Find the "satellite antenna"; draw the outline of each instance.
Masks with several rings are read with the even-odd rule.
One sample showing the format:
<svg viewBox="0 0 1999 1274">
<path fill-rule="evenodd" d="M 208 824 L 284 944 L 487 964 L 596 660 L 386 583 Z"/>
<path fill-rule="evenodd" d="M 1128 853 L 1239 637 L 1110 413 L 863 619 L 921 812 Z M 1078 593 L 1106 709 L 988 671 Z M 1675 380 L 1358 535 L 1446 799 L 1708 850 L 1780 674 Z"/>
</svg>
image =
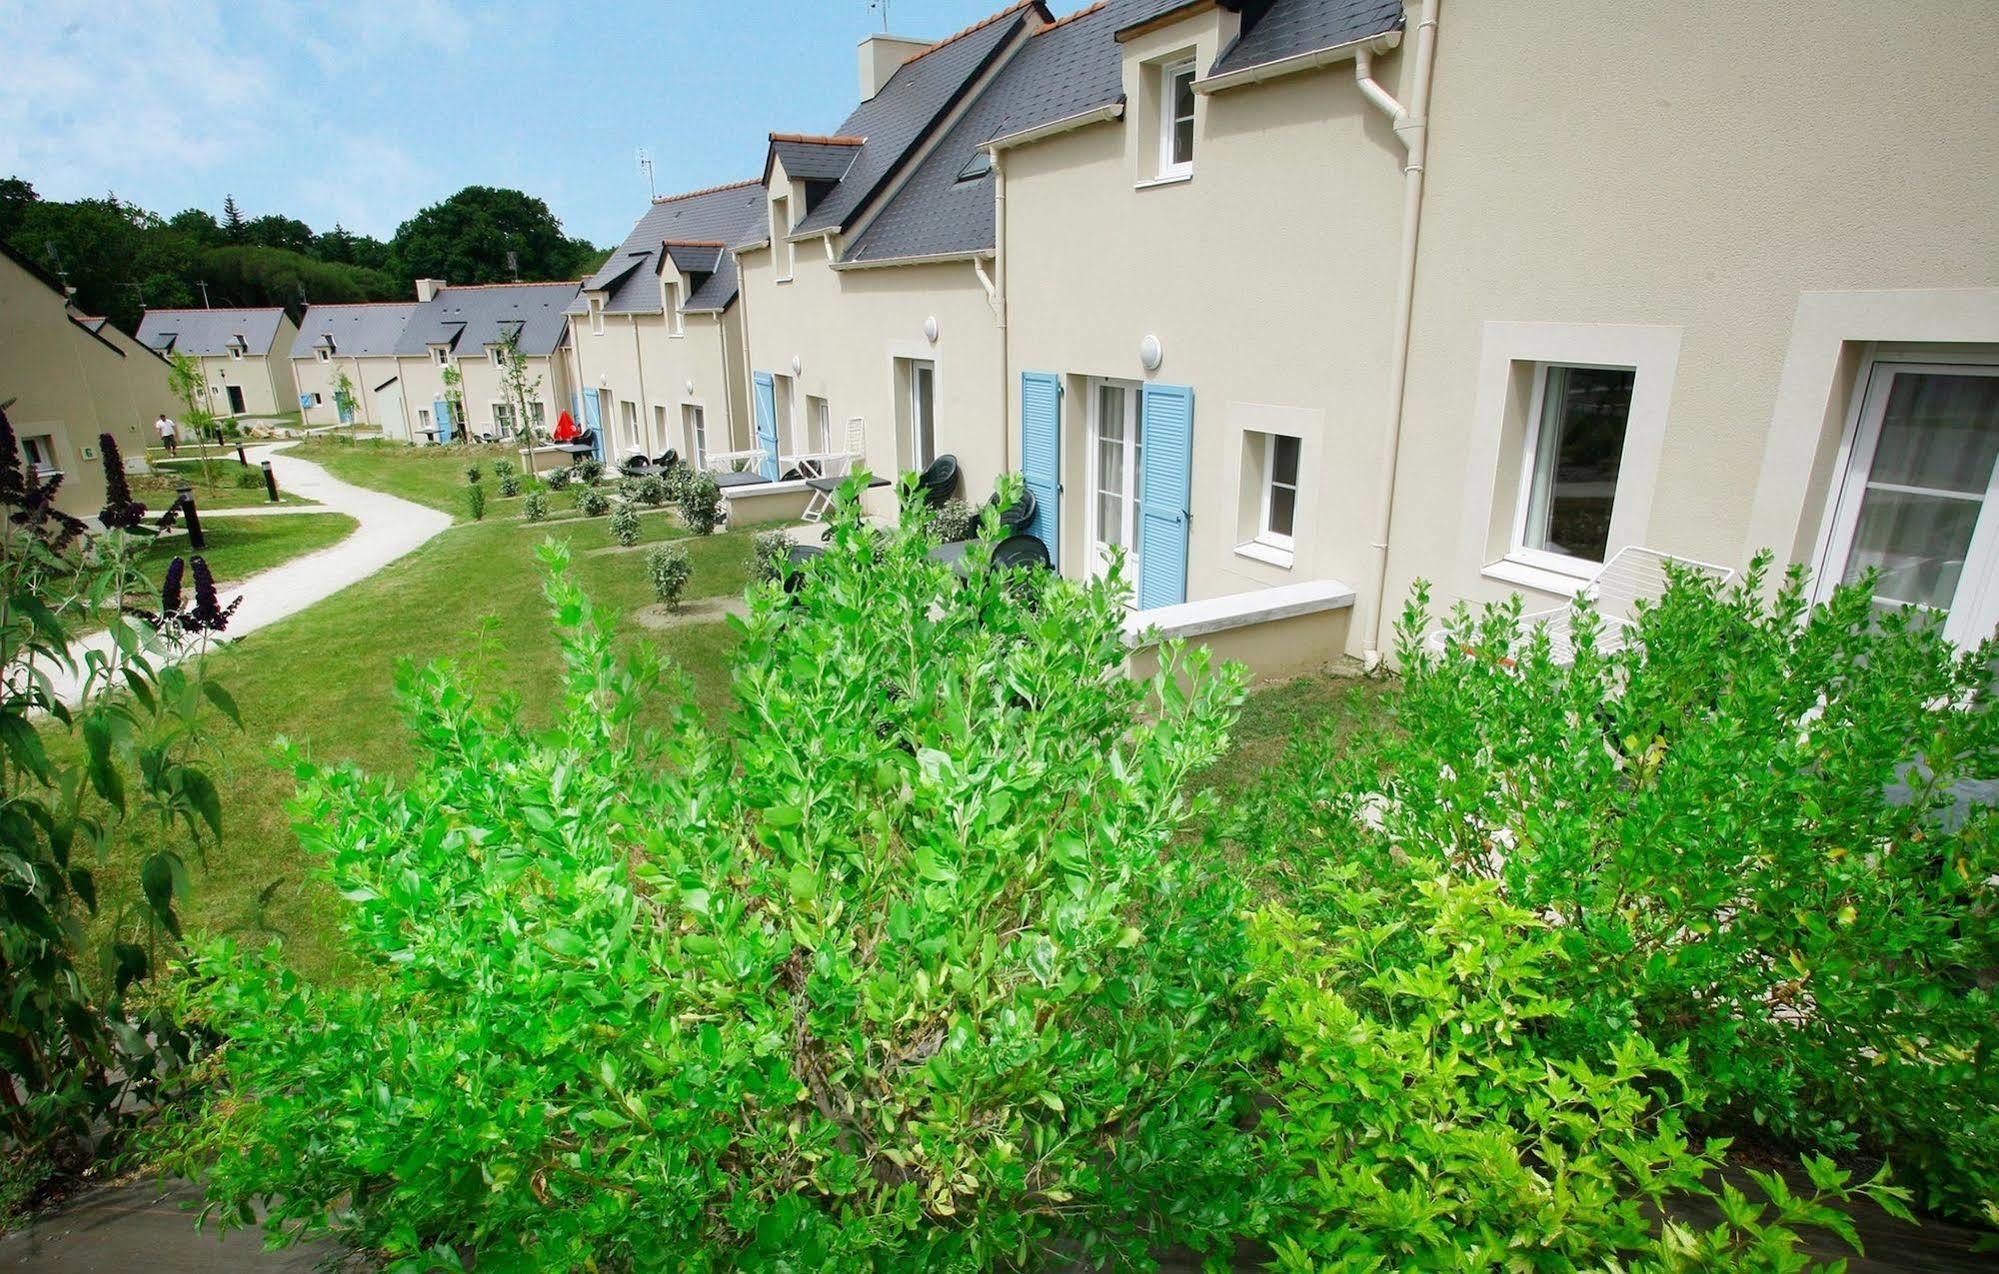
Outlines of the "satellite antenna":
<svg viewBox="0 0 1999 1274">
<path fill-rule="evenodd" d="M 890 7 L 890 0 L 870 0 L 870 8 L 879 12 L 881 16 L 883 33 L 887 33 L 889 29 Z"/>
<path fill-rule="evenodd" d="M 657 192 L 653 162 L 647 150 L 642 147 L 637 150 L 637 162 L 639 170 L 643 173 L 648 183 L 650 196 L 657 200 Z"/>
</svg>

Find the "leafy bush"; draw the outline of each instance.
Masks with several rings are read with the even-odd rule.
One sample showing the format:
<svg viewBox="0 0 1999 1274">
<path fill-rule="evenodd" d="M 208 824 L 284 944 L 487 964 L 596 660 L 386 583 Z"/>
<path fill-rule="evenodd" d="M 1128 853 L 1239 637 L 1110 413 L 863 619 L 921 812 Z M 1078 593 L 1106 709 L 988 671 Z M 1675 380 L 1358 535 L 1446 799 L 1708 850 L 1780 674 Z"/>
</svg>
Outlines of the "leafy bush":
<svg viewBox="0 0 1999 1274">
<path fill-rule="evenodd" d="M 1663 1055 L 1641 1034 L 1605 1038 L 1598 1057 L 1568 1056 L 1547 1040 L 1548 1025 L 1573 1007 L 1550 995 L 1560 939 L 1531 913 L 1505 902 L 1496 881 L 1454 879 L 1418 848 L 1409 871 L 1385 880 L 1332 866 L 1320 874 L 1308 908 L 1338 922 L 1327 927 L 1277 905 L 1264 908 L 1253 926 L 1254 983 L 1264 991 L 1263 1009 L 1288 1046 L 1265 1118 L 1272 1180 L 1288 1185 L 1271 1239 L 1281 1269 L 1492 1269 L 1531 1251 L 1535 1268 L 1785 1269 L 1804 1225 L 1853 1236 L 1840 1204 L 1865 1193 L 1903 1215 L 1902 1192 L 1873 1181 L 1857 1186 L 1826 1159 L 1807 1161 L 1815 1192 L 1796 1198 L 1780 1178 L 1759 1174 L 1771 1209 L 1758 1210 L 1730 1186 L 1718 1194 L 1711 1182 L 1728 1142 L 1689 1143 L 1684 1113 L 1698 1104 L 1683 1047 Z M 1721 1225 L 1707 1231 L 1667 1219 L 1666 1204 L 1692 1197 L 1720 1198 Z"/>
<path fill-rule="evenodd" d="M 968 540 L 978 534 L 980 523 L 980 511 L 962 498 L 952 497 L 936 509 L 932 518 L 932 530 L 943 542 L 958 542 Z"/>
<path fill-rule="evenodd" d="M 522 490 L 521 477 L 510 469 L 497 474 L 497 483 L 500 494 L 504 497 L 518 496 Z"/>
<path fill-rule="evenodd" d="M 238 489 L 247 490 L 261 489 L 265 486 L 265 480 L 260 468 L 251 468 L 239 466 L 234 475 L 234 484 Z"/>
<path fill-rule="evenodd" d="M 543 480 L 548 490 L 559 491 L 563 490 L 570 484 L 574 471 L 574 466 L 564 467 L 560 466 L 543 475 Z"/>
<path fill-rule="evenodd" d="M 713 533 L 723 518 L 723 502 L 719 486 L 712 475 L 703 472 L 690 476 L 678 502 L 678 506 L 683 522 L 696 535 L 705 536 Z"/>
<path fill-rule="evenodd" d="M 491 464 L 491 470 L 496 479 L 504 479 L 511 475 L 517 475 L 518 470 L 513 461 L 504 457 L 494 458 Z"/>
<path fill-rule="evenodd" d="M 790 538 L 781 530 L 773 529 L 754 533 L 751 537 L 749 556 L 747 562 L 747 577 L 753 583 L 766 583 L 780 580 L 785 572 L 791 546 Z"/>
<path fill-rule="evenodd" d="M 230 1225 L 267 1200 L 269 1227 L 287 1239 L 327 1230 L 416 1266 L 476 1254 L 480 1268 L 968 1269 L 1071 1261 L 1144 1263 L 1148 1247 L 1185 1241 L 1214 1254 L 1240 1222 L 1246 1163 L 1241 1031 L 1229 992 L 1244 953 L 1237 887 L 1171 852 L 1189 813 L 1186 778 L 1223 748 L 1243 681 L 1169 647 L 1166 672 L 1148 685 L 1124 677 L 1123 599 L 1101 586 L 1042 579 L 1027 606 L 993 573 L 959 587 L 912 531 L 877 540 L 848 500 L 829 549 L 795 599 L 757 589 L 735 661 L 728 734 L 711 734 L 679 678 L 644 648 L 626 660 L 563 569 L 566 549 L 544 548 L 568 667 L 552 730 L 530 733 L 511 698 L 482 707 L 444 667 L 404 677 L 418 760 L 409 783 L 301 764 L 301 837 L 331 865 L 350 947 L 371 974 L 348 988 L 313 985 L 221 945 L 207 958 L 196 1002 L 232 1045 L 216 1059 L 216 1096 L 168 1161 L 198 1175 Z"/>
<path fill-rule="evenodd" d="M 1425 596 L 1420 590 L 1402 624 L 1405 682 L 1391 728 L 1329 752 L 1326 740 L 1308 741 L 1242 815 L 1258 861 L 1296 864 L 1308 891 L 1325 863 L 1343 862 L 1378 877 L 1423 846 L 1458 876 L 1498 879 L 1508 901 L 1550 921 L 1556 944 L 1549 993 L 1574 1005 L 1542 1028 L 1561 1055 L 1601 1060 L 1627 1034 L 1685 1051 L 1693 1078 L 1711 1094 L 1706 1120 L 1814 1150 L 1888 1155 L 1931 1204 L 1975 1215 L 1999 1190 L 1999 1016 L 1990 977 L 1999 964 L 1999 829 L 1991 809 L 1956 810 L 1955 781 L 1994 774 L 1999 758 L 1999 716 L 1992 712 L 1991 647 L 1960 654 L 1919 614 L 1875 612 L 1866 587 L 1840 588 L 1825 606 L 1808 606 L 1803 573 L 1794 570 L 1766 601 L 1766 558 L 1733 588 L 1681 578 L 1614 655 L 1595 651 L 1592 615 L 1578 613 L 1575 665 L 1556 666 L 1543 633 L 1519 645 L 1517 605 L 1452 618 L 1441 658 L 1422 649 Z"/>
<path fill-rule="evenodd" d="M 659 475 L 649 474 L 623 478 L 619 484 L 621 494 L 626 500 L 651 507 L 660 507 L 668 501 L 666 484 Z"/>
<path fill-rule="evenodd" d="M 605 471 L 603 463 L 594 457 L 584 457 L 572 467 L 576 480 L 588 485 L 596 485 L 602 480 Z"/>
<path fill-rule="evenodd" d="M 612 513 L 609 522 L 609 530 L 616 543 L 621 546 L 630 547 L 638 543 L 641 531 L 640 518 L 636 508 L 629 501 L 620 501 Z"/>
<path fill-rule="evenodd" d="M 522 501 L 522 515 L 527 522 L 542 522 L 548 517 L 548 500 L 545 492 L 537 490 L 526 494 Z"/>
<path fill-rule="evenodd" d="M 665 497 L 664 503 L 679 507 L 698 471 L 685 464 L 679 464 L 669 468 L 659 477 Z"/>
<path fill-rule="evenodd" d="M 577 488 L 575 496 L 575 507 L 584 517 L 594 517 L 601 516 L 609 510 L 610 502 L 605 492 L 594 486 L 585 485 Z"/>
<path fill-rule="evenodd" d="M 670 542 L 652 546 L 645 554 L 646 569 L 656 598 L 670 609 L 678 609 L 682 593 L 691 577 L 692 569 L 691 560 L 684 546 Z"/>
<path fill-rule="evenodd" d="M 475 521 L 483 520 L 487 503 L 487 494 L 483 485 L 474 480 L 464 490 L 464 497 L 468 516 Z"/>
<path fill-rule="evenodd" d="M 476 485 L 481 482 L 484 471 L 483 466 L 477 463 L 473 463 L 466 468 L 465 473 L 468 483 Z"/>
</svg>

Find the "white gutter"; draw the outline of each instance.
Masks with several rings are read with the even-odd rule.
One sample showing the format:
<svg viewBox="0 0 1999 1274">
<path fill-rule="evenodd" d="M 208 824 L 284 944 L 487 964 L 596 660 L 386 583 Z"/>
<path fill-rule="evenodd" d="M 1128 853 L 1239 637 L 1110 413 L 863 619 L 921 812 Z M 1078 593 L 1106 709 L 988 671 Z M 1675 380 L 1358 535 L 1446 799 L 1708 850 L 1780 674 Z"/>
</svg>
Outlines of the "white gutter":
<svg viewBox="0 0 1999 1274">
<path fill-rule="evenodd" d="M 1405 148 L 1404 197 L 1391 357 L 1387 428 L 1376 501 L 1377 517 L 1372 541 L 1371 587 L 1362 594 L 1367 611 L 1363 660 L 1370 670 L 1382 662 L 1380 640 L 1385 609 L 1389 543 L 1404 413 L 1418 244 L 1427 153 L 1427 114 L 1434 66 L 1439 0 L 1421 0 L 1415 43 L 1414 80 L 1408 105 L 1400 103 L 1372 77 L 1373 47 L 1364 45 L 1354 50 L 1356 81 L 1364 97 L 1387 116 Z"/>
<path fill-rule="evenodd" d="M 1009 410 L 1011 382 L 1008 322 L 1008 299 L 1006 291 L 1007 241 L 1007 208 L 1003 157 L 996 151 L 989 153 L 995 200 L 995 257 L 992 277 L 989 281 L 981 264 L 979 268 L 982 281 L 987 283 L 989 302 L 995 314 L 1000 338 L 1000 366 L 999 386 L 1002 453 L 1002 472 L 1010 472 L 1012 468 Z"/>
<path fill-rule="evenodd" d="M 1092 108 L 1083 112 L 992 139 L 981 148 L 995 154 L 1001 151 L 1041 140 L 1100 122 L 1105 122 L 1119 118 L 1124 114 L 1125 106 L 1121 100 Z"/>
<path fill-rule="evenodd" d="M 836 271 L 846 271 L 940 263 L 977 262 L 989 257 L 991 253 L 975 251 L 968 252 L 958 251 L 872 260 L 836 262 L 832 267 Z"/>
<path fill-rule="evenodd" d="M 1355 58 L 1363 52 L 1377 54 L 1392 50 L 1400 44 L 1401 32 L 1391 32 L 1263 63 L 1199 80 L 1193 86 L 1196 92 L 1209 94 L 1333 64 Z"/>
</svg>

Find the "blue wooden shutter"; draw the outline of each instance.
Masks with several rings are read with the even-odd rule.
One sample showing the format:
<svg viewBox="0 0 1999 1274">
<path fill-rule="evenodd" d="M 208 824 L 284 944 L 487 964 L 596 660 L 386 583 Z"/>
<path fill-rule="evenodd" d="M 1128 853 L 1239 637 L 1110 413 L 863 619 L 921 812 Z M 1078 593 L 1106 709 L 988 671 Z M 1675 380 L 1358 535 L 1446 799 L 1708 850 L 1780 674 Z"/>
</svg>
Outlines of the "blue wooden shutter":
<svg viewBox="0 0 1999 1274">
<path fill-rule="evenodd" d="M 1177 604 L 1186 601 L 1191 483 L 1193 391 L 1188 387 L 1148 384 L 1142 388 L 1142 493 L 1138 531 L 1140 566 L 1137 600 L 1141 610 Z"/>
<path fill-rule="evenodd" d="M 1021 471 L 1027 488 L 1037 502 L 1036 514 L 1025 530 L 1040 539 L 1048 551 L 1051 563 L 1059 565 L 1060 460 L 1060 405 L 1062 390 L 1058 376 L 1049 373 L 1023 372 L 1021 386 Z"/>
<path fill-rule="evenodd" d="M 775 414 L 774 381 L 771 373 L 757 370 L 753 373 L 754 391 L 754 422 L 757 446 L 765 452 L 759 468 L 766 480 L 775 481 L 778 476 L 778 444 Z"/>
<path fill-rule="evenodd" d="M 438 442 L 448 442 L 451 437 L 451 411 L 449 401 L 438 397 L 433 404 L 433 422 Z"/>
<path fill-rule="evenodd" d="M 593 454 L 600 459 L 602 455 L 602 439 L 601 402 L 599 393 L 593 389 L 582 393 L 583 419 L 583 427 L 593 435 Z"/>
</svg>

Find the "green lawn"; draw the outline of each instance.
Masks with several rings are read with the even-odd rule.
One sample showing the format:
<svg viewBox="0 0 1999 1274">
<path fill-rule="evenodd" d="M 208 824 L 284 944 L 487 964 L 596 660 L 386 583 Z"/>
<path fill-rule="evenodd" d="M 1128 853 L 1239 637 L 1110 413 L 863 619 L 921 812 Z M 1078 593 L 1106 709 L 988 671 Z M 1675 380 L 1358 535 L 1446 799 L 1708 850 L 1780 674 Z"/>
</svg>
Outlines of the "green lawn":
<svg viewBox="0 0 1999 1274">
<path fill-rule="evenodd" d="M 199 550 L 219 581 L 237 581 L 301 555 L 338 543 L 358 526 L 356 520 L 342 513 L 301 513 L 263 517 L 216 517 L 202 521 L 206 547 Z M 155 581 L 160 577 L 168 560 L 175 555 L 187 556 L 194 552 L 181 528 L 152 546 L 140 560 L 141 568 Z"/>
<path fill-rule="evenodd" d="M 353 760 L 385 773 L 406 773 L 410 760 L 405 732 L 394 706 L 393 681 L 397 660 L 452 657 L 477 670 L 484 689 L 519 693 L 532 719 L 542 719 L 542 700 L 558 682 L 558 657 L 542 605 L 535 547 L 549 535 L 570 542 L 578 578 L 598 602 L 628 614 L 652 600 L 640 550 L 591 552 L 611 546 L 605 518 L 550 526 L 491 516 L 483 523 L 458 525 L 374 577 L 280 623 L 261 630 L 211 656 L 213 674 L 241 705 L 246 730 L 228 738 L 215 759 L 217 784 L 225 794 L 225 845 L 195 877 L 189 917 L 203 932 L 233 932 L 248 941 L 281 936 L 296 967 L 313 977 L 335 972 L 336 896 L 311 877 L 284 814 L 293 779 L 272 762 L 272 741 L 284 735 L 323 761 Z M 627 620 L 620 627 L 626 641 L 647 637 L 690 672 L 703 708 L 717 716 L 727 698 L 726 659 L 736 640 L 723 618 L 654 631 Z M 689 541 L 694 568 L 687 599 L 740 594 L 745 585 L 748 531 Z M 646 540 L 684 535 L 670 518 L 649 515 L 644 522 Z"/>
<path fill-rule="evenodd" d="M 466 469 L 475 462 L 485 468 L 489 499 L 498 495 L 491 471 L 492 461 L 504 457 L 518 463 L 517 448 L 505 445 L 465 445 L 414 447 L 399 443 L 362 441 L 353 443 L 317 441 L 297 443 L 285 453 L 317 463 L 342 480 L 389 493 L 465 518 L 463 489 L 467 486 Z"/>
<path fill-rule="evenodd" d="M 199 464 L 173 464 L 159 467 L 154 474 L 132 476 L 128 481 L 134 497 L 147 505 L 150 512 L 157 515 L 174 502 L 179 485 L 192 486 L 198 509 L 261 507 L 270 503 L 260 467 L 243 468 L 231 454 L 226 461 L 213 460 L 208 479 L 204 480 Z M 314 503 L 280 490 L 280 503 L 301 506 Z M 255 477 L 254 486 L 239 485 L 239 474 Z"/>
</svg>

